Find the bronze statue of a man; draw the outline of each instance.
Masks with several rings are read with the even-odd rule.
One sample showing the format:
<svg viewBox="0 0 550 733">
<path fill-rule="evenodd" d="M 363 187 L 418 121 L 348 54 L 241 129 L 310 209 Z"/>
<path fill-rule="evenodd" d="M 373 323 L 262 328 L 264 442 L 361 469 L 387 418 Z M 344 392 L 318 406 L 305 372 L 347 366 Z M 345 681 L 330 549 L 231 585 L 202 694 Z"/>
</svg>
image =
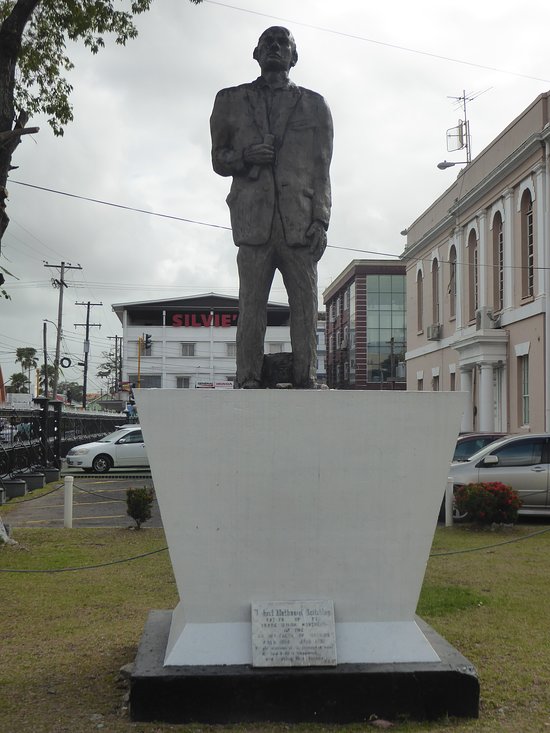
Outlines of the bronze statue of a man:
<svg viewBox="0 0 550 733">
<path fill-rule="evenodd" d="M 261 69 L 261 76 L 253 82 L 222 90 L 217 94 L 211 118 L 212 154 L 213 168 L 217 174 L 234 177 L 227 201 L 230 211 L 234 242 L 239 248 L 237 259 L 240 282 L 237 339 L 237 383 L 242 388 L 260 388 L 269 292 L 276 268 L 281 272 L 289 298 L 293 372 L 293 385 L 298 388 L 314 387 L 316 374 L 317 264 L 325 249 L 331 206 L 329 169 L 332 153 L 333 128 L 330 111 L 322 96 L 310 90 L 296 86 L 289 78 L 289 71 L 298 61 L 293 35 L 284 27 L 271 27 L 262 33 L 253 54 Z"/>
</svg>

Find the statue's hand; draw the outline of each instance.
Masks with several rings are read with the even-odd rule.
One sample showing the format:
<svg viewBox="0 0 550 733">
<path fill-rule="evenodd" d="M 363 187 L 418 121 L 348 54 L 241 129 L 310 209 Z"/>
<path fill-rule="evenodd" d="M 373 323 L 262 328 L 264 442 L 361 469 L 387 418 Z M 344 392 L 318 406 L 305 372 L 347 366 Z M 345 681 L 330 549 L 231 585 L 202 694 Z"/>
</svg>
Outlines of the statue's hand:
<svg viewBox="0 0 550 733">
<path fill-rule="evenodd" d="M 318 261 L 322 257 L 327 245 L 327 235 L 323 224 L 319 221 L 314 221 L 307 230 L 306 235 L 309 242 L 309 250 L 313 257 L 314 261 Z"/>
<path fill-rule="evenodd" d="M 267 165 L 273 163 L 275 156 L 275 150 L 273 145 L 265 143 L 261 143 L 257 144 L 254 144 L 245 149 L 243 156 L 246 163 L 250 165 Z"/>
</svg>

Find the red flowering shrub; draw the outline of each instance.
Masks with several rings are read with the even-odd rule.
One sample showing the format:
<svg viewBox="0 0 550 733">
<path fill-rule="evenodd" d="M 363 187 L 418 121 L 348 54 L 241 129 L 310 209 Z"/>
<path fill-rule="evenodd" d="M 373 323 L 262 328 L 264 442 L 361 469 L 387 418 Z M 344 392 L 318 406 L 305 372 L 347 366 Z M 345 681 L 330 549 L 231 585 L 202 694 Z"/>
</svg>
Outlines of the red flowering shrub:
<svg viewBox="0 0 550 733">
<path fill-rule="evenodd" d="M 486 483 L 473 483 L 459 487 L 454 496 L 456 508 L 461 515 L 465 514 L 472 520 L 482 524 L 503 523 L 515 523 L 522 502 L 517 493 L 511 487 L 500 482 L 488 482 Z"/>
</svg>

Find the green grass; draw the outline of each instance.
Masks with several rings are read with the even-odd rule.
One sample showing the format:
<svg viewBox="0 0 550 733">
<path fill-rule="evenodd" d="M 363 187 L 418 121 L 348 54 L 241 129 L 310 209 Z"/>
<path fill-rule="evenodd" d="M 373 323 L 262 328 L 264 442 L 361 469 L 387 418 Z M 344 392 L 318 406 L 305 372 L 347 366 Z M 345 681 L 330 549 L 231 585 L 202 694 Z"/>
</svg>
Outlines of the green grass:
<svg viewBox="0 0 550 733">
<path fill-rule="evenodd" d="M 131 723 L 123 706 L 124 689 L 117 680 L 119 667 L 133 660 L 149 609 L 175 607 L 177 596 L 167 551 L 134 561 L 85 571 L 49 574 L 0 574 L 0 733 L 86 733 L 100 729 L 112 733 L 149 733 L 226 731 L 264 733 L 282 733 L 290 729 L 307 732 L 365 731 L 365 724 L 344 726 L 284 725 L 225 726 L 142 724 Z M 476 665 L 480 676 L 482 703 L 480 720 L 425 723 L 400 723 L 392 730 L 467 733 L 538 733 L 550 729 L 550 655 L 548 651 L 550 594 L 550 531 L 535 538 L 482 551 L 435 556 L 429 562 L 418 610 L 422 617 Z M 26 570 L 94 565 L 134 556 L 166 546 L 162 530 L 146 529 L 136 532 L 123 529 L 18 529 L 14 534 L 20 545 L 0 547 L 0 567 Z M 433 553 L 466 550 L 522 537 L 539 528 L 524 525 L 503 534 L 460 527 L 437 530 Z"/>
</svg>

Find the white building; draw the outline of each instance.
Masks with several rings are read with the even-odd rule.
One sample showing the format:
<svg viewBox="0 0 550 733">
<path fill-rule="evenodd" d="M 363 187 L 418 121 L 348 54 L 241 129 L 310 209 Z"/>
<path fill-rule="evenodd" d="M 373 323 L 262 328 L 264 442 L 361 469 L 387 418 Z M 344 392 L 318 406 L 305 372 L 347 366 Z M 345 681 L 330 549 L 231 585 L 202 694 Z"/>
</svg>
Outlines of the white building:
<svg viewBox="0 0 550 733">
<path fill-rule="evenodd" d="M 407 269 L 408 314 L 407 321 L 407 379 L 410 390 L 459 390 L 469 393 L 461 430 L 520 432 L 550 431 L 550 93 L 543 93 L 513 121 L 459 174 L 455 182 L 407 229 L 407 245 L 402 257 Z"/>
<path fill-rule="evenodd" d="M 238 298 L 214 293 L 158 301 L 143 301 L 115 304 L 111 306 L 123 325 L 123 380 L 142 387 L 193 388 L 213 383 L 219 386 L 233 386 L 236 369 L 236 326 L 238 318 Z M 291 351 L 288 305 L 268 303 L 266 332 L 264 350 L 265 354 Z"/>
</svg>

